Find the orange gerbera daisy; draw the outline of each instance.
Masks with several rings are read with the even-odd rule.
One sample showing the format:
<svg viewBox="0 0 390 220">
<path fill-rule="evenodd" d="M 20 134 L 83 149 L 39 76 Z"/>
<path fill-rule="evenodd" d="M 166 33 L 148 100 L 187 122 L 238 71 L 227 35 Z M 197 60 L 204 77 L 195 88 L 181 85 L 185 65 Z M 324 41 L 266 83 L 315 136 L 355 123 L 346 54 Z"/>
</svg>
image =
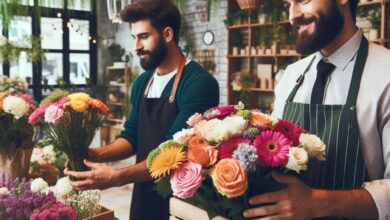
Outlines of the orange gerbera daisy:
<svg viewBox="0 0 390 220">
<path fill-rule="evenodd" d="M 172 146 L 161 150 L 161 151 L 154 159 L 152 163 L 149 171 L 152 178 L 157 179 L 164 177 L 168 175 L 174 170 L 180 167 L 186 160 L 185 152 L 181 146 Z"/>
<path fill-rule="evenodd" d="M 108 107 L 102 102 L 100 100 L 96 99 L 90 99 L 89 101 L 89 105 L 94 108 L 98 108 L 101 113 L 103 114 L 107 114 L 109 111 Z"/>
</svg>

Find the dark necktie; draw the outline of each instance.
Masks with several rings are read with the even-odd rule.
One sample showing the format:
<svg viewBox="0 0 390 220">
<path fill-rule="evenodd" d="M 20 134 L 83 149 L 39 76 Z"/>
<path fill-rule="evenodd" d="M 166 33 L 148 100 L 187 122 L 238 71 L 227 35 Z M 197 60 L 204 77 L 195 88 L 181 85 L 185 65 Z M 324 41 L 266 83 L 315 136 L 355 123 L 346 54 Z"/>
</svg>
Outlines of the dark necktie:
<svg viewBox="0 0 390 220">
<path fill-rule="evenodd" d="M 327 82 L 328 76 L 332 73 L 335 68 L 334 64 L 329 63 L 325 63 L 322 59 L 317 65 L 317 77 L 312 91 L 311 100 L 311 104 L 322 104 L 323 102 L 325 87 Z"/>
</svg>

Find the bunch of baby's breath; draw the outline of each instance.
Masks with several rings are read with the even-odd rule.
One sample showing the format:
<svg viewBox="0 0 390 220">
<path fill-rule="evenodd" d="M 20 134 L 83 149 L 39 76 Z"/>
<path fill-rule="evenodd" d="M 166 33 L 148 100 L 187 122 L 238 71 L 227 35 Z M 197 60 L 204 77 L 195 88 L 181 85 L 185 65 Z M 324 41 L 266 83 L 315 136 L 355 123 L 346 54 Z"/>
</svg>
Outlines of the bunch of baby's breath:
<svg viewBox="0 0 390 220">
<path fill-rule="evenodd" d="M 73 194 L 69 199 L 68 201 L 70 205 L 75 211 L 77 220 L 88 218 L 95 215 L 99 213 L 101 209 L 101 207 L 99 203 L 100 199 L 100 190 L 86 190 L 78 193 Z"/>
</svg>

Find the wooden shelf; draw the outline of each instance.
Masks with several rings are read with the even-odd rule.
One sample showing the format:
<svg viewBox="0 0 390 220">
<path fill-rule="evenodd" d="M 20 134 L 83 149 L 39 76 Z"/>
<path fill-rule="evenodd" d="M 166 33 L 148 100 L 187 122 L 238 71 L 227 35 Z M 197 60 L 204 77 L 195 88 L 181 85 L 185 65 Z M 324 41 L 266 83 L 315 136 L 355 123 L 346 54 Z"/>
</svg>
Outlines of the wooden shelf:
<svg viewBox="0 0 390 220">
<path fill-rule="evenodd" d="M 126 84 L 124 83 L 118 83 L 114 81 L 110 81 L 108 85 L 109 86 L 114 86 L 119 87 L 126 86 Z"/>
<path fill-rule="evenodd" d="M 120 67 L 108 66 L 107 68 L 106 66 L 107 70 L 121 70 L 130 69 L 130 67 L 128 66 L 124 67 Z"/>
<path fill-rule="evenodd" d="M 386 3 L 390 2 L 390 0 L 375 0 L 373 1 L 372 1 L 361 3 L 358 4 L 359 7 L 369 6 L 379 4 L 383 3 L 381 2 L 383 1 L 385 3 Z"/>
<path fill-rule="evenodd" d="M 270 93 L 274 93 L 274 90 L 272 89 L 268 89 L 254 88 L 248 88 L 249 91 L 258 92 Z"/>
<path fill-rule="evenodd" d="M 111 105 L 122 106 L 125 104 L 121 102 L 117 103 L 111 102 L 107 102 L 107 105 Z"/>
<path fill-rule="evenodd" d="M 297 54 L 270 54 L 254 55 L 228 55 L 228 58 L 246 58 L 263 57 L 302 57 L 302 55 L 295 53 Z"/>
<path fill-rule="evenodd" d="M 255 27 L 270 26 L 274 24 L 268 22 L 268 23 L 261 24 L 259 23 L 250 24 L 249 26 L 251 27 Z M 278 21 L 277 24 L 282 25 L 288 25 L 290 24 L 289 20 L 281 20 L 283 21 Z"/>
</svg>

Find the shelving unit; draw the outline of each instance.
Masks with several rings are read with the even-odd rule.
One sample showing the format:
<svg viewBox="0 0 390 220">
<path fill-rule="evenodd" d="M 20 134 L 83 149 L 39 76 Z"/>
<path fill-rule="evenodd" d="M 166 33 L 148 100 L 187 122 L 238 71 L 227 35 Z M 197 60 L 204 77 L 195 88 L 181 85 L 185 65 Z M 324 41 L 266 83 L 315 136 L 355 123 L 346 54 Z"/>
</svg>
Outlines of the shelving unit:
<svg viewBox="0 0 390 220">
<path fill-rule="evenodd" d="M 129 93 L 130 88 L 132 80 L 131 68 L 129 66 L 121 67 L 107 66 L 105 76 L 107 88 L 108 88 L 106 96 L 106 103 L 110 110 L 110 112 L 106 119 L 102 128 L 101 129 L 101 145 L 107 144 L 113 141 L 118 134 L 123 130 L 123 126 L 128 116 L 130 110 Z"/>
<path fill-rule="evenodd" d="M 268 50 L 268 54 L 263 53 L 259 53 L 259 39 L 263 33 L 264 38 L 272 39 L 274 37 L 269 33 L 275 30 L 279 30 L 282 35 L 289 37 L 291 29 L 290 23 L 287 18 L 279 13 L 276 17 L 276 22 L 266 21 L 260 21 L 260 17 L 257 10 L 247 11 L 246 19 L 241 17 L 241 23 L 234 22 L 227 24 L 228 38 L 228 78 L 227 82 L 228 94 L 228 104 L 236 104 L 239 100 L 239 92 L 233 90 L 232 81 L 237 72 L 244 71 L 248 72 L 252 75 L 255 86 L 251 85 L 247 88 L 249 95 L 249 108 L 253 107 L 258 108 L 266 112 L 272 112 L 272 104 L 274 99 L 273 95 L 274 87 L 263 88 L 257 77 L 259 74 L 257 64 L 268 64 L 272 65 L 272 83 L 267 83 L 273 86 L 276 73 L 285 66 L 302 58 L 301 54 L 297 54 L 293 48 L 282 50 L 277 49 L 272 51 Z M 389 4 L 390 0 L 373 0 L 359 3 L 358 9 L 363 9 L 367 10 L 371 8 L 376 10 L 380 10 L 380 23 L 379 38 L 371 41 L 384 46 L 390 48 L 390 20 L 388 15 L 390 10 Z M 228 0 L 228 16 L 241 11 L 236 0 Z M 291 40 L 280 39 L 280 44 L 292 44 Z M 279 0 L 273 0 L 276 2 L 281 1 Z"/>
</svg>

